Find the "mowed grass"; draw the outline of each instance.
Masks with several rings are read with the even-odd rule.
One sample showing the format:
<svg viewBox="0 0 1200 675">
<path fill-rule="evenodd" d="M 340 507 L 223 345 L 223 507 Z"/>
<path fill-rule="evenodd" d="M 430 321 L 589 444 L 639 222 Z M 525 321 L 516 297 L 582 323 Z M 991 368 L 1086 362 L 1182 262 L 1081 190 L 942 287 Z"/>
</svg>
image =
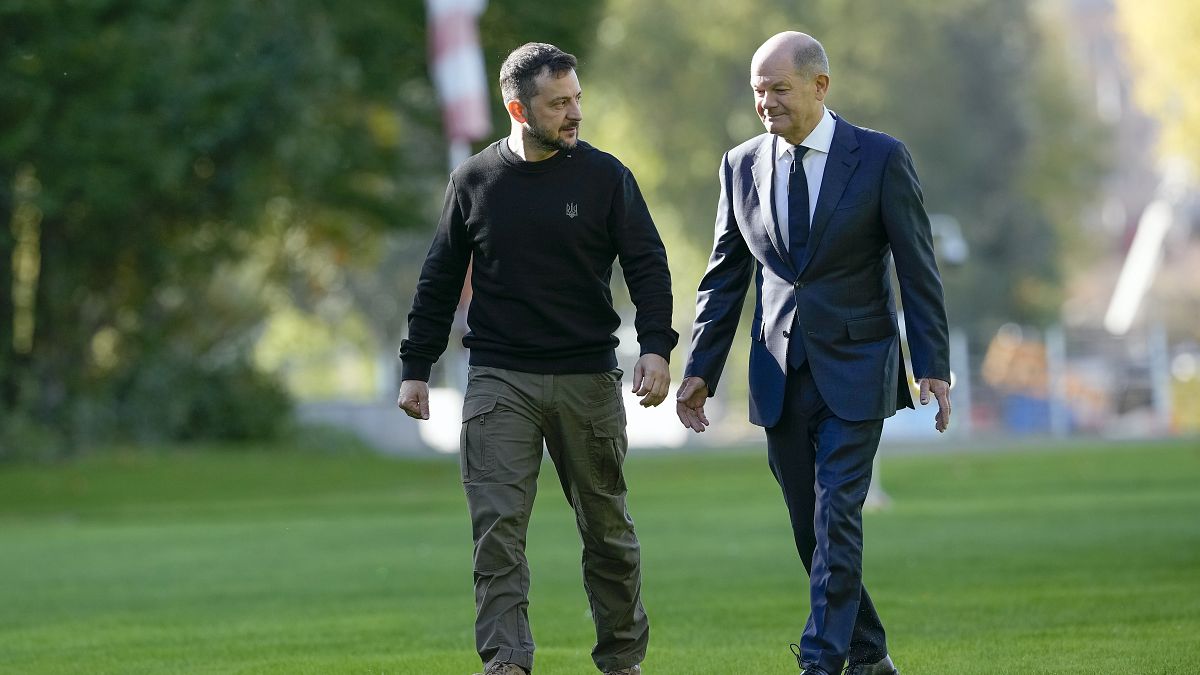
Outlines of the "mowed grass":
<svg viewBox="0 0 1200 675">
<path fill-rule="evenodd" d="M 473 648 L 470 527 L 453 460 L 393 460 L 366 455 L 194 451 L 176 455 L 121 454 L 58 466 L 0 467 L 0 673 L 228 673 L 465 674 L 479 670 Z M 888 456 L 883 461 L 884 485 L 896 502 L 890 511 L 866 516 L 865 577 L 889 630 L 890 649 L 906 675 L 1036 673 L 1200 673 L 1200 446 L 1195 441 L 976 454 Z M 643 546 L 645 603 L 653 625 L 646 675 L 765 674 L 797 672 L 787 644 L 798 639 L 807 610 L 807 582 L 791 541 L 782 501 L 760 450 L 632 455 L 627 464 L 631 508 Z M 580 580 L 578 536 L 547 460 L 529 539 L 533 583 L 531 607 L 539 673 L 594 673 L 589 654 L 594 637 Z"/>
</svg>

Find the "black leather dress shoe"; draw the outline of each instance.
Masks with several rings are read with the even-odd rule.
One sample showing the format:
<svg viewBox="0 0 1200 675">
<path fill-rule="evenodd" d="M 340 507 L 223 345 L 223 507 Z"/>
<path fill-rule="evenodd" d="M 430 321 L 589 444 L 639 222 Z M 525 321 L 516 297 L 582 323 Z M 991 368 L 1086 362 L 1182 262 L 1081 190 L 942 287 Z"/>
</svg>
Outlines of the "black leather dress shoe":
<svg viewBox="0 0 1200 675">
<path fill-rule="evenodd" d="M 885 655 L 883 659 L 875 663 L 862 663 L 852 664 L 845 670 L 845 675 L 901 675 L 889 656 Z"/>
</svg>

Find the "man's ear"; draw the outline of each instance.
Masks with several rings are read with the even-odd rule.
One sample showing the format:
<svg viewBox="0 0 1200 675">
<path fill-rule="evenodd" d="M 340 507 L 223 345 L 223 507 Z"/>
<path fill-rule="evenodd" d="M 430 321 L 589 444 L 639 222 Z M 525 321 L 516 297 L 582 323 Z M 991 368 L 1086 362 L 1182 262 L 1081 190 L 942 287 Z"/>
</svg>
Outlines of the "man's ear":
<svg viewBox="0 0 1200 675">
<path fill-rule="evenodd" d="M 828 93 L 830 82 L 829 76 L 825 74 L 818 74 L 815 79 L 816 96 L 817 100 L 823 101 Z"/>
<path fill-rule="evenodd" d="M 526 110 L 522 103 L 516 99 L 506 102 L 506 108 L 510 116 L 519 123 L 526 123 Z"/>
</svg>

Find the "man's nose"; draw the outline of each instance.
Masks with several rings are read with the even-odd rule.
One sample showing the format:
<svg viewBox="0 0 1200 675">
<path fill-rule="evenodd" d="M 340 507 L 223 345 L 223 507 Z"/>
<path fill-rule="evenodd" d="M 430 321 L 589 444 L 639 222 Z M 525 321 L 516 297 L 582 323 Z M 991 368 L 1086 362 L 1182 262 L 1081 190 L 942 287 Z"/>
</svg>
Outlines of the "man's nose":
<svg viewBox="0 0 1200 675">
<path fill-rule="evenodd" d="M 566 116 L 569 119 L 575 121 L 582 121 L 582 110 L 580 104 L 575 102 L 569 104 Z"/>
</svg>

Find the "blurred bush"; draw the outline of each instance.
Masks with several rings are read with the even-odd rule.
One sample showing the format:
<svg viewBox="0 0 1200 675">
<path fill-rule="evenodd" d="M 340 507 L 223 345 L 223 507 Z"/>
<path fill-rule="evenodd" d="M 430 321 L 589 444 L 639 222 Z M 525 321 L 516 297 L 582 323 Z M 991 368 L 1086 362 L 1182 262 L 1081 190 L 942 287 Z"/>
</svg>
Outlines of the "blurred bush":
<svg viewBox="0 0 1200 675">
<path fill-rule="evenodd" d="M 159 356 L 94 389 L 74 403 L 68 429 L 55 428 L 19 411 L 0 412 L 0 461 L 50 461 L 98 447 L 130 442 L 137 444 L 164 442 L 225 441 L 271 441 L 301 433 L 293 427 L 292 400 L 277 377 L 256 370 L 243 361 L 211 366 L 181 354 L 171 357 Z"/>
<path fill-rule="evenodd" d="M 177 355 L 172 358 L 161 357 L 129 372 L 124 379 L 114 384 L 115 432 L 116 437 L 139 441 L 192 441 L 206 439 L 234 441 L 277 438 L 290 419 L 291 400 L 279 381 L 241 362 L 206 367 L 185 356 Z"/>
<path fill-rule="evenodd" d="M 62 435 L 33 420 L 30 416 L 21 412 L 0 410 L 0 462 L 46 460 L 56 459 L 64 453 L 66 446 Z"/>
</svg>

